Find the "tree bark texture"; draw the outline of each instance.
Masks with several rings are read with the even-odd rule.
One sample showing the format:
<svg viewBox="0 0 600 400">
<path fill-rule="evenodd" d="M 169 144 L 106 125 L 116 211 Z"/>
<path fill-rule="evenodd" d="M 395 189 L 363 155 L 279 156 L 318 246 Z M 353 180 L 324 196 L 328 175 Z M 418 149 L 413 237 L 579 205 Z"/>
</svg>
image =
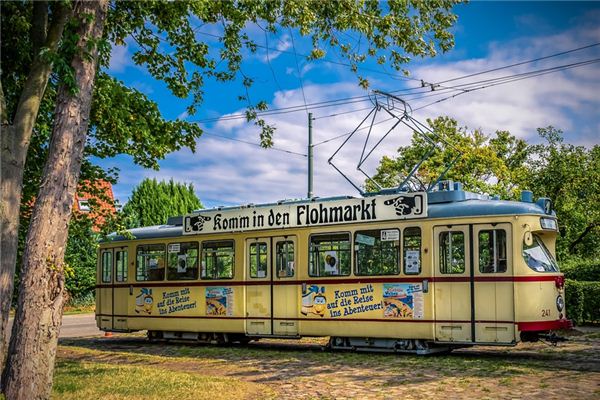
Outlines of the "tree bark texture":
<svg viewBox="0 0 600 400">
<path fill-rule="evenodd" d="M 17 254 L 19 219 L 23 174 L 26 157 L 33 129 L 52 68 L 50 61 L 46 58 L 39 56 L 39 46 L 45 47 L 48 51 L 56 51 L 64 29 L 65 24 L 70 14 L 70 7 L 66 5 L 60 5 L 47 32 L 42 32 L 38 29 L 32 33 L 36 38 L 38 49 L 22 91 L 12 122 L 8 116 L 3 92 L 0 89 L 2 125 L 0 144 L 0 179 L 1 185 L 0 198 L 1 202 L 0 217 L 0 341 L 0 371 L 3 370 L 8 342 L 7 326 L 13 291 L 14 274 Z M 36 4 L 37 14 L 36 19 L 47 21 L 47 8 L 45 18 Z M 0 387 L 4 386 L 0 379 Z"/>
<path fill-rule="evenodd" d="M 71 64 L 74 72 L 77 91 L 74 95 L 64 84 L 59 90 L 55 112 L 55 121 L 39 194 L 36 200 L 27 236 L 23 262 L 18 303 L 4 376 L 4 390 L 8 400 L 21 400 L 46 399 L 50 397 L 55 358 L 64 300 L 64 255 L 74 196 L 79 176 L 89 121 L 89 116 L 98 56 L 97 41 L 101 39 L 109 0 L 76 2 L 74 10 L 78 25 L 77 32 L 79 36 L 76 52 Z"/>
</svg>

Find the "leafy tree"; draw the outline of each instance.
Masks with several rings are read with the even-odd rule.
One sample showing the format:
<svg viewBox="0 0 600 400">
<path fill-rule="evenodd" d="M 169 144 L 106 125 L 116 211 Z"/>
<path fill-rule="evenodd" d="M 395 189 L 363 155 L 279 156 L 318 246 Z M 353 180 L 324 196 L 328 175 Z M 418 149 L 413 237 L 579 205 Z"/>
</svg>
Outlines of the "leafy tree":
<svg viewBox="0 0 600 400">
<path fill-rule="evenodd" d="M 595 145 L 590 149 L 580 146 L 564 143 L 563 132 L 550 126 L 545 128 L 539 128 L 538 133 L 544 139 L 545 143 L 531 146 L 531 154 L 529 158 L 530 172 L 527 181 L 527 185 L 537 196 L 550 198 L 557 213 L 560 231 L 560 235 L 557 245 L 557 252 L 563 258 L 574 255 L 591 258 L 600 258 L 600 145 Z"/>
<path fill-rule="evenodd" d="M 70 299 L 79 299 L 93 292 L 96 282 L 96 268 L 98 241 L 100 235 L 93 230 L 93 221 L 89 218 L 87 214 L 79 213 L 73 215 L 69 223 L 69 235 L 65 252 L 65 287 Z"/>
<path fill-rule="evenodd" d="M 165 82 L 176 96 L 192 99 L 188 111 L 193 112 L 202 100 L 202 89 L 205 77 L 221 81 L 233 80 L 241 73 L 246 89 L 253 81 L 241 72 L 242 50 L 256 51 L 257 45 L 242 31 L 247 23 L 266 24 L 263 29 L 273 32 L 279 27 L 296 29 L 313 39 L 312 58 L 324 57 L 326 45 L 338 49 L 354 68 L 368 58 L 375 56 L 380 63 L 390 62 L 397 70 L 412 56 L 434 55 L 437 47 L 443 51 L 452 46 L 453 41 L 448 29 L 456 19 L 450 10 L 455 0 L 417 3 L 391 2 L 384 4 L 350 0 L 334 2 L 306 1 L 182 2 L 117 2 L 108 7 L 108 0 L 101 0 L 96 3 L 62 1 L 49 4 L 45 2 L 2 4 L 3 67 L 0 103 L 3 128 L 11 133 L 2 137 L 2 254 L 16 254 L 19 207 L 25 161 L 33 131 L 51 74 L 56 73 L 51 83 L 58 83 L 55 100 L 49 103 L 53 109 L 51 139 L 48 146 L 47 157 L 26 240 L 19 303 L 2 387 L 10 398 L 30 398 L 47 397 L 50 390 L 54 357 L 64 298 L 64 252 L 71 206 L 85 155 L 86 143 L 108 152 L 140 152 L 140 159 L 156 166 L 156 161 L 170 151 L 185 146 L 192 148 L 201 131 L 198 127 L 180 125 L 169 138 L 168 132 L 153 137 L 151 128 L 124 131 L 131 137 L 107 134 L 90 124 L 90 112 L 98 64 L 107 65 L 110 46 L 106 39 L 118 44 L 132 36 L 141 48 L 134 56 L 134 61 L 145 66 L 154 77 Z M 216 56 L 209 52 L 208 44 L 197 40 L 191 22 L 193 17 L 203 23 L 221 23 L 223 28 L 222 47 Z M 2 259 L 0 281 L 2 316 L 1 332 L 4 339 L 15 261 Z M 256 110 L 266 109 L 265 102 L 252 103 L 247 95 L 240 97 L 248 103 L 247 117 L 262 128 L 261 139 L 265 146 L 272 144 L 273 128 L 256 119 Z M 358 48 L 337 39 L 336 34 L 346 30 L 358 32 L 368 45 Z M 18 52 L 14 69 L 5 72 L 5 62 L 14 52 Z M 16 28 L 30 32 L 23 36 L 15 34 Z M 359 76 L 360 85 L 367 86 L 369 81 Z M 118 92 L 122 86 L 117 83 L 110 92 Z M 39 313 L 25 313 L 25 309 L 39 309 Z M 4 362 L 4 345 L 0 358 Z M 5 97 L 3 87 L 9 88 Z"/>
<path fill-rule="evenodd" d="M 183 184 L 175 182 L 172 179 L 168 182 L 163 181 L 157 182 L 156 179 L 144 179 L 138 186 L 133 189 L 131 197 L 123 208 L 123 217 L 128 228 L 165 224 L 167 220 L 170 216 L 176 216 L 186 214 L 198 209 L 203 208 L 201 202 L 195 194 L 194 189 L 192 184 Z"/>
<path fill-rule="evenodd" d="M 466 190 L 497 195 L 506 198 L 516 198 L 527 174 L 526 162 L 528 153 L 527 144 L 522 140 L 516 138 L 506 131 L 497 131 L 493 137 L 488 137 L 478 130 L 470 131 L 464 127 L 459 127 L 457 121 L 448 117 L 440 117 L 427 122 L 432 131 L 448 145 L 434 151 L 420 167 L 415 175 L 414 183 L 419 190 L 423 190 L 440 176 L 451 162 L 460 154 L 461 155 L 444 177 L 463 183 Z M 413 168 L 428 152 L 431 146 L 423 137 L 415 132 L 409 146 L 400 147 L 395 158 L 384 156 L 381 161 L 373 178 L 381 187 L 394 187 L 399 185 Z M 367 190 L 377 190 L 372 182 L 366 181 Z"/>
</svg>

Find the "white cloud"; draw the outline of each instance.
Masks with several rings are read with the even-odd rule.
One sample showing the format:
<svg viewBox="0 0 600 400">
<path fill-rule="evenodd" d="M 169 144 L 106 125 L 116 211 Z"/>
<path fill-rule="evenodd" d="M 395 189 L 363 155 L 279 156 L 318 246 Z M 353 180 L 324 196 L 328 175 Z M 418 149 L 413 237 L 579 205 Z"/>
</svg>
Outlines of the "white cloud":
<svg viewBox="0 0 600 400">
<path fill-rule="evenodd" d="M 457 92 L 431 93 L 431 97 L 411 100 L 412 108 L 418 108 L 440 99 L 457 94 L 454 98 L 426 107 L 414 115 L 421 120 L 442 115 L 453 116 L 460 124 L 475 128 L 482 128 L 488 135 L 497 130 L 508 130 L 515 135 L 533 141 L 537 140 L 536 128 L 551 125 L 575 133 L 575 143 L 586 128 L 587 119 L 596 114 L 600 104 L 600 83 L 597 63 L 587 66 L 539 76 L 464 94 Z M 502 66 L 548 55 L 579 47 L 593 41 L 600 42 L 600 30 L 575 29 L 549 37 L 539 37 L 521 38 L 508 43 L 497 43 L 490 45 L 487 57 L 483 59 L 473 59 L 444 64 L 433 64 L 415 69 L 413 73 L 429 82 L 437 82 Z M 447 87 L 475 81 L 498 78 L 504 76 L 569 64 L 599 57 L 600 48 L 592 48 L 587 50 L 524 65 L 450 82 L 443 85 Z M 476 87 L 487 85 L 484 81 Z"/>
<path fill-rule="evenodd" d="M 265 41 L 265 45 L 268 49 L 263 49 L 259 57 L 261 61 L 265 63 L 272 62 L 276 59 L 286 51 L 292 47 L 292 43 L 289 34 L 283 34 L 280 38 L 273 40 Z M 260 41 L 260 37 L 255 40 Z"/>
<path fill-rule="evenodd" d="M 588 145 L 598 143 L 599 126 L 597 112 L 600 107 L 600 83 L 597 64 L 547 75 L 463 94 L 415 112 L 413 116 L 422 121 L 442 115 L 449 115 L 471 129 L 480 128 L 489 135 L 498 130 L 508 130 L 516 136 L 536 141 L 536 128 L 551 125 L 565 130 L 570 143 Z M 305 197 L 307 189 L 307 158 L 206 135 L 199 140 L 196 155 L 185 149 L 168 156 L 160 171 L 142 171 L 143 176 L 180 180 L 193 183 L 199 196 L 206 205 L 220 205 L 273 202 L 280 199 Z M 414 76 L 436 82 L 562 51 L 600 40 L 600 29 L 583 26 L 551 37 L 528 37 L 501 44 L 491 44 L 486 58 L 431 64 L 413 69 Z M 313 110 L 315 118 L 343 112 L 336 117 L 317 119 L 313 124 L 314 143 L 353 131 L 367 114 L 368 102 L 363 102 Z M 358 195 L 355 189 L 340 176 L 327 162 L 344 138 L 318 145 L 314 150 L 314 193 L 321 197 L 345 194 Z M 306 154 L 307 138 L 307 115 L 303 112 L 267 116 L 267 121 L 276 126 L 275 147 Z M 326 84 L 305 83 L 305 94 L 310 103 L 366 94 L 354 81 Z M 486 79 L 598 57 L 599 48 L 591 51 L 570 54 L 562 57 L 448 83 L 452 85 Z M 361 154 L 367 130 L 363 130 L 335 157 L 334 164 L 358 183 L 364 182 L 364 176 L 356 170 L 356 164 Z M 222 120 L 207 128 L 208 132 L 257 143 L 260 129 L 242 119 Z M 372 175 L 382 155 L 394 155 L 398 146 L 410 144 L 411 129 L 403 127 L 389 136 L 373 153 L 363 168 Z M 274 92 L 270 107 L 279 108 L 302 105 L 302 92 L 298 89 Z M 414 109 L 458 92 L 439 95 L 434 91 L 430 97 L 409 100 Z M 375 143 L 391 127 L 388 123 L 379 125 L 373 130 L 369 143 Z M 128 169 L 123 177 L 127 182 L 135 175 L 139 181 L 140 170 Z M 376 82 L 384 88 L 393 89 L 389 85 L 397 82 Z"/>
<path fill-rule="evenodd" d="M 108 70 L 111 72 L 116 73 L 124 72 L 127 67 L 133 65 L 131 58 L 131 56 L 128 51 L 127 45 L 118 45 L 112 44 L 111 55 L 110 62 Z"/>
</svg>

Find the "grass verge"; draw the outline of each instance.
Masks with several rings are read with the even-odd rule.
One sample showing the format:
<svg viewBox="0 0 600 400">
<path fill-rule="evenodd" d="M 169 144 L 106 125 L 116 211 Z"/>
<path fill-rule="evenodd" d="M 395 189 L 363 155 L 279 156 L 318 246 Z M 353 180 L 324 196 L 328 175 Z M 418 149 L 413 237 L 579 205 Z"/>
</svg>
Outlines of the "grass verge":
<svg viewBox="0 0 600 400">
<path fill-rule="evenodd" d="M 159 399 L 163 400 L 188 398 L 217 400 L 221 399 L 266 398 L 274 398 L 274 392 L 264 385 L 248 382 L 226 377 L 205 376 L 197 373 L 175 371 L 161 368 L 157 365 L 142 365 L 114 364 L 61 360 L 56 363 L 52 399 L 99 399 L 116 400 L 120 399 L 145 400 Z"/>
</svg>

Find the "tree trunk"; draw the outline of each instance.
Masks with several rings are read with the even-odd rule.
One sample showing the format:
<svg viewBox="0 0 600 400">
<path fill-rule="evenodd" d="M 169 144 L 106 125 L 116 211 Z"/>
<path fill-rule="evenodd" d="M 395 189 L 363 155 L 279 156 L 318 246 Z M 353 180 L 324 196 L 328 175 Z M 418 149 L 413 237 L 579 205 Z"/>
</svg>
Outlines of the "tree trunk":
<svg viewBox="0 0 600 400">
<path fill-rule="evenodd" d="M 27 153 L 33 129 L 49 77 L 53 67 L 48 59 L 35 54 L 32 66 L 22 91 L 12 124 L 9 123 L 4 94 L 0 85 L 1 120 L 2 126 L 0 176 L 1 185 L 0 234 L 1 243 L 0 248 L 0 371 L 3 370 L 6 357 L 8 320 L 13 292 L 14 276 L 17 252 L 19 220 L 23 173 Z M 50 51 L 56 51 L 67 20 L 70 14 L 70 6 L 61 3 L 57 10 L 47 34 L 37 29 L 33 35 L 38 46 L 42 45 Z M 38 5 L 36 20 L 47 18 L 41 15 Z M 0 388 L 2 383 L 0 379 Z"/>
<path fill-rule="evenodd" d="M 79 38 L 75 55 L 71 64 L 74 70 L 77 91 L 74 95 L 67 86 L 61 86 L 58 93 L 53 131 L 39 194 L 36 201 L 27 236 L 24 255 L 17 312 L 11 338 L 7 363 L 4 375 L 4 389 L 8 400 L 45 399 L 50 397 L 56 350 L 64 300 L 64 266 L 63 261 L 72 206 L 80 171 L 88 126 L 92 95 L 98 55 L 97 42 L 101 38 L 109 0 L 100 0 L 95 2 L 79 1 L 75 4 L 75 16 L 79 24 L 77 30 Z"/>
</svg>

